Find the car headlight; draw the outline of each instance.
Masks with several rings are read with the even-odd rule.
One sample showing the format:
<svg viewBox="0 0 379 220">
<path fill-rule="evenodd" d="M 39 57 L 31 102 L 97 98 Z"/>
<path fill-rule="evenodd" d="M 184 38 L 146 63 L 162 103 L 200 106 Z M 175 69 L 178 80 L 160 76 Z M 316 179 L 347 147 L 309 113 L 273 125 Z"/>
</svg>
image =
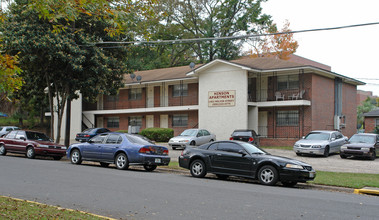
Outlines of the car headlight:
<svg viewBox="0 0 379 220">
<path fill-rule="evenodd" d="M 37 147 L 46 148 L 50 147 L 47 145 L 38 144 Z"/>
<path fill-rule="evenodd" d="M 183 140 L 179 141 L 181 143 L 185 143 L 190 141 L 188 140 Z"/>
<path fill-rule="evenodd" d="M 68 148 L 66 147 L 62 147 L 60 148 L 66 150 Z"/>
<path fill-rule="evenodd" d="M 299 148 L 301 146 L 299 144 L 295 144 L 294 147 Z"/>
<path fill-rule="evenodd" d="M 286 164 L 285 168 L 286 167 L 287 168 L 300 169 L 304 169 L 303 166 L 294 164 Z"/>
<path fill-rule="evenodd" d="M 346 150 L 348 148 L 345 146 L 341 146 L 340 150 L 341 149 L 342 150 Z"/>
<path fill-rule="evenodd" d="M 312 148 L 322 148 L 322 146 L 320 145 L 312 145 Z"/>
</svg>

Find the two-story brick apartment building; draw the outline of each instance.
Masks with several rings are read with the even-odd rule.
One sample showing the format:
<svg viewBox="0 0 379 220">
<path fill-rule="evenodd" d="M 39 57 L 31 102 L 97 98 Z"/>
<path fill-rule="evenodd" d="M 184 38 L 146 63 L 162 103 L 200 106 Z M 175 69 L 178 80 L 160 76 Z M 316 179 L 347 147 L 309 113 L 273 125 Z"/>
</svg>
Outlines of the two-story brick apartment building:
<svg viewBox="0 0 379 220">
<path fill-rule="evenodd" d="M 228 139 L 234 129 L 254 129 L 262 136 L 261 143 L 265 145 L 292 145 L 294 141 L 312 130 L 321 129 L 335 130 L 340 129 L 345 135 L 350 136 L 356 132 L 356 103 L 357 85 L 364 85 L 360 81 L 332 72 L 328 66 L 293 55 L 291 61 L 286 61 L 274 58 L 251 58 L 247 57 L 233 61 L 215 60 L 209 63 L 197 66 L 193 70 L 188 66 L 141 71 L 134 74 L 143 78 L 139 81 L 133 80 L 129 75 L 125 75 L 125 85 L 116 96 L 99 96 L 97 104 L 82 103 L 81 99 L 76 100 L 72 108 L 72 114 L 77 116 L 71 120 L 71 137 L 82 129 L 82 125 L 101 127 L 106 127 L 112 130 L 127 130 L 130 125 L 137 126 L 141 129 L 153 127 L 173 128 L 176 135 L 188 128 L 205 128 L 216 134 L 218 140 Z"/>
</svg>

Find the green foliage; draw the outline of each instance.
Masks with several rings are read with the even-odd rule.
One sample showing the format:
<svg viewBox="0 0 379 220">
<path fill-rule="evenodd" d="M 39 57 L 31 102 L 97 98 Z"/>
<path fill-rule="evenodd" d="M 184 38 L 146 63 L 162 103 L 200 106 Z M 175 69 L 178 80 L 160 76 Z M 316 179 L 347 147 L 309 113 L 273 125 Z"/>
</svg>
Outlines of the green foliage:
<svg viewBox="0 0 379 220">
<path fill-rule="evenodd" d="M 116 132 L 124 133 L 128 133 L 128 130 L 119 130 L 117 131 Z"/>
<path fill-rule="evenodd" d="M 148 138 L 157 142 L 168 142 L 169 139 L 173 137 L 174 133 L 173 129 L 167 128 L 145 128 L 147 129 L 143 129 L 139 134 L 144 136 Z"/>
<path fill-rule="evenodd" d="M 368 97 L 362 104 L 357 107 L 357 127 L 359 130 L 362 126 L 364 121 L 364 113 L 366 113 L 372 111 L 376 106 L 376 100 Z"/>
<path fill-rule="evenodd" d="M 379 134 L 379 126 L 376 126 L 373 132 L 373 133 L 378 134 Z"/>
</svg>

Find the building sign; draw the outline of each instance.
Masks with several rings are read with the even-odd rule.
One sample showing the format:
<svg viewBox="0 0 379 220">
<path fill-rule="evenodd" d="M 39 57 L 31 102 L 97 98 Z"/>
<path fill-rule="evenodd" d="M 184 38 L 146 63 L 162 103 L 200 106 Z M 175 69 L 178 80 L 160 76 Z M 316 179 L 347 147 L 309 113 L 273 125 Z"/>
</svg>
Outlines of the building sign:
<svg viewBox="0 0 379 220">
<path fill-rule="evenodd" d="M 224 91 L 209 91 L 208 94 L 208 106 L 211 107 L 220 107 L 235 106 L 235 90 L 228 90 Z"/>
</svg>

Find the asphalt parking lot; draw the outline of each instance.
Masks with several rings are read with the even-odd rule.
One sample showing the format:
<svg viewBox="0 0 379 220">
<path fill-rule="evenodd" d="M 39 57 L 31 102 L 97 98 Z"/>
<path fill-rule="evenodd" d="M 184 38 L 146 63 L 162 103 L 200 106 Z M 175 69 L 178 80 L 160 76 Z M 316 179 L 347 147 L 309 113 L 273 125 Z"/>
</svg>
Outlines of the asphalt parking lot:
<svg viewBox="0 0 379 220">
<path fill-rule="evenodd" d="M 318 171 L 344 172 L 359 173 L 364 173 L 379 174 L 379 158 L 373 161 L 366 159 L 341 159 L 339 154 L 332 154 L 328 157 L 316 156 L 297 156 L 294 152 L 290 150 L 270 149 L 266 149 L 264 150 L 270 153 L 270 154 L 296 159 L 312 165 L 315 170 Z M 178 158 L 183 150 L 173 150 L 169 147 L 169 154 L 172 161 L 178 161 Z M 159 143 L 159 145 L 168 146 L 167 144 L 163 143 Z"/>
</svg>

